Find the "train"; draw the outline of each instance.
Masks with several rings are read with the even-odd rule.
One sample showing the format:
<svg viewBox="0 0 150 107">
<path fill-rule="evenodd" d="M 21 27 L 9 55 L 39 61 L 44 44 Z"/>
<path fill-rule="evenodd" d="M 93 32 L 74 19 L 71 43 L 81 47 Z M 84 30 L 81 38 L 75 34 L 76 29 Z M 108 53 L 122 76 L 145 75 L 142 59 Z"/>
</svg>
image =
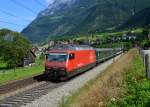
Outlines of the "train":
<svg viewBox="0 0 150 107">
<path fill-rule="evenodd" d="M 94 67 L 101 62 L 102 62 L 113 57 L 118 54 L 120 54 L 121 50 L 122 49 L 96 49 L 90 46 L 86 45 L 76 45 L 70 44 L 72 45 L 57 45 L 52 49 L 46 52 L 45 70 L 44 74 L 50 79 L 61 80 L 66 80 L 76 75 L 84 72 L 89 70 L 90 69 Z"/>
</svg>

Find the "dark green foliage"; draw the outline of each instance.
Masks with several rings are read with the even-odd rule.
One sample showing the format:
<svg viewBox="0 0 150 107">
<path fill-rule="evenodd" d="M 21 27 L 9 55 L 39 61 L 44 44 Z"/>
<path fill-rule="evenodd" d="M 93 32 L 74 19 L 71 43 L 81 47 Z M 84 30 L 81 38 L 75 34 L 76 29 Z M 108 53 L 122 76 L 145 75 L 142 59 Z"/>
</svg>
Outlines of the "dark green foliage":
<svg viewBox="0 0 150 107">
<path fill-rule="evenodd" d="M 27 39 L 26 40 L 23 36 L 22 37 L 20 33 L 14 32 L 7 29 L 4 29 L 0 30 L 0 56 L 1 60 L 2 60 L 8 64 L 8 67 L 15 67 L 20 64 L 21 64 L 22 61 L 24 57 L 27 53 L 29 50 L 31 46 Z"/>
<path fill-rule="evenodd" d="M 54 8 L 52 9 L 47 9 L 41 12 L 37 18 L 26 28 L 22 31 L 22 35 L 23 34 L 27 37 L 33 42 L 37 42 L 47 40 L 45 39 L 53 37 L 58 37 L 66 35 L 70 36 L 74 35 L 83 34 L 89 35 L 88 34 L 100 32 L 114 29 L 120 25 L 128 20 L 131 16 L 145 8 L 150 6 L 150 1 L 148 0 L 143 0 L 145 1 L 139 0 L 76 0 L 76 2 L 70 6 L 61 7 L 54 4 L 53 3 Z M 49 13 L 54 12 L 54 14 L 49 15 L 51 14 Z M 41 15 L 43 13 L 46 15 Z"/>
<path fill-rule="evenodd" d="M 127 50 L 131 49 L 133 46 L 134 45 L 130 42 L 125 42 L 124 45 L 124 49 Z"/>
<path fill-rule="evenodd" d="M 142 34 L 136 34 L 138 35 L 138 39 L 140 47 L 144 49 L 148 49 L 150 46 L 150 41 L 148 36 L 149 32 L 149 28 L 143 28 L 142 32 L 140 33 Z"/>
<path fill-rule="evenodd" d="M 147 28 L 143 29 L 142 34 L 145 40 L 148 40 L 149 29 L 145 29 Z"/>
<path fill-rule="evenodd" d="M 150 101 L 150 80 L 146 79 L 146 75 L 145 70 L 143 65 L 142 60 L 140 56 L 137 56 L 133 64 L 133 68 L 132 69 L 128 69 L 128 71 L 126 75 L 125 74 L 125 79 L 127 86 L 127 92 L 123 97 L 118 99 L 117 101 L 109 103 L 108 106 L 111 107 L 149 107 Z"/>
<path fill-rule="evenodd" d="M 144 49 L 148 49 L 150 46 L 150 41 L 148 40 L 143 40 L 141 43 L 141 47 Z"/>
<path fill-rule="evenodd" d="M 129 17 L 128 21 L 123 24 L 118 28 L 120 29 L 129 28 L 133 28 L 142 27 L 149 26 L 150 24 L 150 7 L 149 7 L 147 8 L 146 8 L 142 10 L 139 12 L 138 12 L 130 18 Z"/>
</svg>

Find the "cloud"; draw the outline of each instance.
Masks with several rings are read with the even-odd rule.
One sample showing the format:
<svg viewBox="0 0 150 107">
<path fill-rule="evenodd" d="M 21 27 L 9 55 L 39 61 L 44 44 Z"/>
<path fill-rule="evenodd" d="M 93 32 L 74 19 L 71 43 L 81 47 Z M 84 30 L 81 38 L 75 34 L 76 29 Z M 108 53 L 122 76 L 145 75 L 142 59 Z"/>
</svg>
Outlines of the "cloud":
<svg viewBox="0 0 150 107">
<path fill-rule="evenodd" d="M 45 0 L 47 4 L 52 4 L 54 1 L 55 0 Z"/>
</svg>

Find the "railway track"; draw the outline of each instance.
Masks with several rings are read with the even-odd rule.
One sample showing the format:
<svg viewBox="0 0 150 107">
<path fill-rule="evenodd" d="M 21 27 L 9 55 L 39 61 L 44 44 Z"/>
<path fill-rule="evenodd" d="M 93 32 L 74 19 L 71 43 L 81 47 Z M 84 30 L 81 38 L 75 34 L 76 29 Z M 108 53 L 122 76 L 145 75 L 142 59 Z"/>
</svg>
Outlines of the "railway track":
<svg viewBox="0 0 150 107">
<path fill-rule="evenodd" d="M 0 101 L 0 107 L 20 107 L 22 105 L 26 105 L 27 103 L 31 103 L 30 102 L 35 100 L 46 94 L 50 91 L 54 89 L 63 85 L 65 83 L 63 82 L 59 83 L 47 82 L 43 82 L 42 84 L 30 89 L 23 92 L 17 94 L 13 96 L 8 97 Z"/>
<path fill-rule="evenodd" d="M 14 90 L 17 88 L 14 86 L 17 86 L 21 84 L 22 85 L 26 84 L 25 85 L 38 83 L 38 85 L 26 90 L 18 93 L 14 95 L 7 97 L 1 100 L 0 101 L 0 107 L 19 107 L 23 105 L 25 105 L 35 100 L 40 98 L 41 96 L 45 95 L 54 89 L 59 87 L 65 84 L 67 82 L 62 82 L 56 83 L 48 81 L 43 81 L 43 77 L 39 77 L 38 76 L 24 80 L 19 81 L 11 85 L 8 84 L 8 85 L 0 87 L 0 92 L 2 92 L 6 93 L 10 91 L 10 90 Z M 110 59 L 122 53 L 123 52 L 120 52 L 108 58 L 109 59 Z M 20 88 L 19 86 L 18 89 Z M 7 89 L 6 91 L 4 90 Z M 14 89 L 11 89 L 12 88 Z"/>
<path fill-rule="evenodd" d="M 39 82 L 44 80 L 44 78 L 43 74 L 38 74 L 36 75 L 32 75 L 34 76 L 23 79 L 14 81 L 1 85 L 0 86 L 0 96 L 4 95 L 5 94 L 12 92 L 18 89 L 24 88 L 25 87 Z"/>
</svg>

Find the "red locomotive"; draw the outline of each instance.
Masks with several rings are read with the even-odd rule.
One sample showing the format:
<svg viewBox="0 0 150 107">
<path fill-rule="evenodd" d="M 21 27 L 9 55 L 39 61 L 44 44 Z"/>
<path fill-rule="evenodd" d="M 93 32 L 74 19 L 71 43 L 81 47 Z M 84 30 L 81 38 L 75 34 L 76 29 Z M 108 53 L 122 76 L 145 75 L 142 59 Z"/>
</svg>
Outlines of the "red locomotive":
<svg viewBox="0 0 150 107">
<path fill-rule="evenodd" d="M 85 71 L 92 67 L 94 67 L 96 64 L 96 52 L 92 47 L 83 45 L 60 45 L 58 46 L 57 46 L 53 49 L 49 51 L 48 51 L 45 64 L 45 74 L 49 76 L 50 78 L 61 79 L 66 79 L 80 73 Z"/>
</svg>

